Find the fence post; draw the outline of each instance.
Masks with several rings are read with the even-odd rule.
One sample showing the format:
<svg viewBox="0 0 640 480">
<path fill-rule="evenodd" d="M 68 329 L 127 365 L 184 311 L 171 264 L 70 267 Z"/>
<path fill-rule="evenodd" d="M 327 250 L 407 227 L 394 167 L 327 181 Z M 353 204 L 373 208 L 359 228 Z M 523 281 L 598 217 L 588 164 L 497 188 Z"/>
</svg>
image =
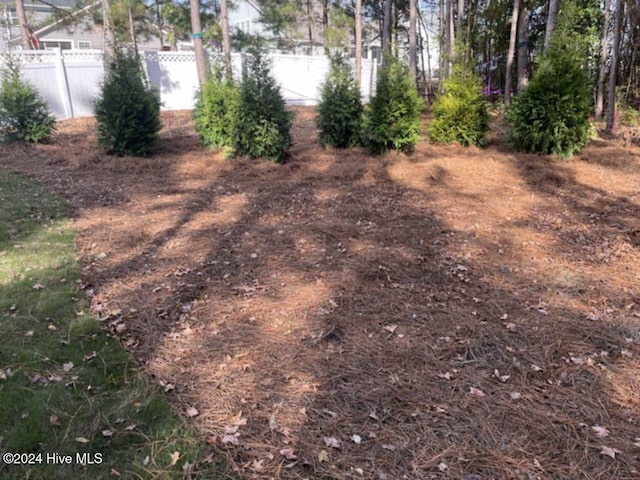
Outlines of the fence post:
<svg viewBox="0 0 640 480">
<path fill-rule="evenodd" d="M 61 48 L 56 49 L 55 65 L 59 83 L 59 91 L 65 111 L 66 118 L 74 118 L 73 106 L 65 64 Z"/>
</svg>

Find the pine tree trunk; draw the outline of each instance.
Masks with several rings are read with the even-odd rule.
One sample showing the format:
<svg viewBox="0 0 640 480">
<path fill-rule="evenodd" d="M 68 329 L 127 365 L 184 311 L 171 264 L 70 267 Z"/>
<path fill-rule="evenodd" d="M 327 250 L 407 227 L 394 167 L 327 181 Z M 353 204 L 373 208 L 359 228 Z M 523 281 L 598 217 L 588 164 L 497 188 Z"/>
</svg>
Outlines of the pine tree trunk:
<svg viewBox="0 0 640 480">
<path fill-rule="evenodd" d="M 195 57 L 199 84 L 202 87 L 205 83 L 207 79 L 207 72 L 206 59 L 202 35 L 199 0 L 190 0 L 190 12 L 192 32 L 195 53 Z"/>
<path fill-rule="evenodd" d="M 392 27 L 391 23 L 392 19 L 392 8 L 393 0 L 385 0 L 384 6 L 383 27 L 382 45 L 383 55 L 390 55 L 392 51 L 391 40 L 391 33 Z"/>
<path fill-rule="evenodd" d="M 457 14 L 455 28 L 456 26 L 456 37 L 461 40 L 463 36 L 462 31 L 463 20 L 465 12 L 465 0 L 457 0 Z"/>
<path fill-rule="evenodd" d="M 558 4 L 558 0 L 549 0 L 549 8 L 548 12 L 545 32 L 544 43 L 544 53 L 548 50 L 555 25 L 556 18 L 557 14 Z"/>
<path fill-rule="evenodd" d="M 605 0 L 604 9 L 604 21 L 602 33 L 599 66 L 598 80 L 597 82 L 595 108 L 594 115 L 597 120 L 601 119 L 604 112 L 604 95 L 606 76 L 608 49 L 608 34 L 610 19 L 610 12 L 611 0 Z"/>
<path fill-rule="evenodd" d="M 111 21 L 109 0 L 101 0 L 103 20 L 103 34 L 104 68 L 106 73 L 109 69 L 115 53 L 116 46 L 115 41 L 115 36 L 111 25 Z"/>
<path fill-rule="evenodd" d="M 221 26 L 223 42 L 224 65 L 226 78 L 230 80 L 232 77 L 231 54 L 231 50 L 229 30 L 228 21 L 228 9 L 227 0 L 220 0 L 221 16 Z"/>
<path fill-rule="evenodd" d="M 18 19 L 20 27 L 21 35 L 21 45 L 23 50 L 31 50 L 32 48 L 31 42 L 29 37 L 29 33 L 28 26 L 24 4 L 23 0 L 16 0 L 16 12 Z"/>
<path fill-rule="evenodd" d="M 528 81 L 529 46 L 529 14 L 527 0 L 521 0 L 520 17 L 518 25 L 518 61 L 517 84 L 517 92 L 521 91 L 526 85 Z"/>
<path fill-rule="evenodd" d="M 322 8 L 322 26 L 323 38 L 324 50 L 326 56 L 329 52 L 329 47 L 328 43 L 327 32 L 329 23 L 328 20 L 328 0 L 321 0 Z M 362 27 L 359 28 L 362 30 Z M 361 9 L 361 4 L 360 7 Z M 360 21 L 361 23 L 361 18 Z"/>
<path fill-rule="evenodd" d="M 417 86 L 416 80 L 417 78 L 417 0 L 410 0 L 409 5 L 409 69 L 415 86 Z"/>
<path fill-rule="evenodd" d="M 361 10 L 362 6 L 362 0 L 355 0 L 355 78 L 358 88 L 361 84 L 362 70 L 362 14 Z"/>
<path fill-rule="evenodd" d="M 453 46 L 455 42 L 454 21 L 454 15 L 452 3 L 455 0 L 446 0 L 446 9 L 445 32 L 444 78 L 448 77 L 450 73 L 450 67 L 453 55 Z"/>
<path fill-rule="evenodd" d="M 616 72 L 619 56 L 622 21 L 624 6 L 623 0 L 617 0 L 615 8 L 614 33 L 611 58 L 607 100 L 606 125 L 606 131 L 609 133 L 615 133 L 615 112 L 615 98 Z"/>
<path fill-rule="evenodd" d="M 439 63 L 438 67 L 439 73 L 439 91 L 442 91 L 444 77 L 446 79 L 446 35 L 445 6 L 445 0 L 439 0 L 439 33 L 438 37 L 439 43 Z"/>
<path fill-rule="evenodd" d="M 134 55 L 137 61 L 139 61 L 139 53 L 136 33 L 135 31 L 135 27 L 133 15 L 133 6 L 130 2 L 128 10 L 128 15 L 130 34 L 132 45 L 133 45 Z"/>
<path fill-rule="evenodd" d="M 509 46 L 507 58 L 505 82 L 504 103 L 505 107 L 510 107 L 512 80 L 513 62 L 515 53 L 519 8 L 519 0 L 514 0 L 513 5 L 513 9 L 511 23 Z"/>
<path fill-rule="evenodd" d="M 312 5 L 311 0 L 307 0 L 307 4 L 306 8 L 307 10 L 307 22 L 308 38 L 309 46 L 307 51 L 309 55 L 313 55 L 313 30 L 312 23 L 313 21 L 312 16 L 313 14 L 312 9 Z"/>
</svg>

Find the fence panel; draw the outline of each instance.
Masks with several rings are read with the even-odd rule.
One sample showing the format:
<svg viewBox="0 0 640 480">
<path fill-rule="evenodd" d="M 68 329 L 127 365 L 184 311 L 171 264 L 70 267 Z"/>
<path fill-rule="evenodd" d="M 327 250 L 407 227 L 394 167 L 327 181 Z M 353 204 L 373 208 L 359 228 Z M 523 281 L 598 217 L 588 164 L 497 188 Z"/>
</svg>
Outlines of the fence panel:
<svg viewBox="0 0 640 480">
<path fill-rule="evenodd" d="M 104 75 L 103 55 L 101 51 L 93 50 L 95 51 L 79 51 L 74 55 L 63 54 L 63 67 L 65 71 L 68 87 L 72 111 L 72 116 L 93 116 L 94 104 L 100 92 L 100 84 Z"/>
<path fill-rule="evenodd" d="M 104 77 L 103 53 L 96 50 L 82 51 L 49 51 L 15 52 L 11 53 L 21 62 L 21 75 L 36 87 L 48 104 L 52 113 L 59 119 L 93 115 L 93 103 L 99 94 L 100 83 Z M 149 81 L 159 89 L 163 110 L 193 109 L 199 86 L 194 52 L 141 52 L 145 70 Z M 328 59 L 323 56 L 310 56 L 270 54 L 272 73 L 281 90 L 287 104 L 298 105 L 316 105 L 320 98 L 320 89 L 329 69 Z M 375 85 L 377 71 L 375 62 L 363 58 L 361 89 L 364 100 L 368 100 Z M 232 62 L 235 79 L 241 78 L 242 64 L 242 54 L 232 54 Z M 0 63 L 7 61 L 7 55 L 0 55 Z"/>
<path fill-rule="evenodd" d="M 143 56 L 149 81 L 159 88 L 163 110 L 169 110 L 192 109 L 195 102 L 195 96 L 199 87 L 194 52 L 145 52 Z"/>
</svg>

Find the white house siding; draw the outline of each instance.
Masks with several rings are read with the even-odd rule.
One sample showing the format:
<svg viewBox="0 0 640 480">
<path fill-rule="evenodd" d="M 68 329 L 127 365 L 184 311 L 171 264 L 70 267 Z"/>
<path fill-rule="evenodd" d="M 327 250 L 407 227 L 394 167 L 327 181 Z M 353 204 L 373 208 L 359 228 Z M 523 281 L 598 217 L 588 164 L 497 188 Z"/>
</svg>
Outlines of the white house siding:
<svg viewBox="0 0 640 480">
<path fill-rule="evenodd" d="M 42 45 L 47 41 L 51 41 L 68 40 L 72 42 L 72 50 L 80 49 L 81 42 L 90 42 L 90 49 L 96 49 L 101 50 L 104 46 L 104 40 L 103 29 L 99 26 L 95 24 L 90 16 L 86 16 L 79 24 L 75 26 L 63 27 L 39 37 Z M 138 39 L 138 45 L 140 50 L 160 50 L 160 40 L 156 37 L 146 39 L 142 37 Z"/>
<path fill-rule="evenodd" d="M 248 0 L 239 0 L 234 3 L 234 8 L 228 12 L 229 29 L 234 29 L 236 28 L 252 35 L 266 35 L 268 34 L 260 20 L 260 12 L 257 6 Z"/>
</svg>

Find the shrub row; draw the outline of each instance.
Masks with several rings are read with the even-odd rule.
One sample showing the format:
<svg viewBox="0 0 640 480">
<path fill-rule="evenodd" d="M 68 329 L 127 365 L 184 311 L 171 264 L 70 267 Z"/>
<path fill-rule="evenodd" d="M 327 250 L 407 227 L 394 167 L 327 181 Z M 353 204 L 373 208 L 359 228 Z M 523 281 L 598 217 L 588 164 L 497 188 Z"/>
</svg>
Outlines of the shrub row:
<svg viewBox="0 0 640 480">
<path fill-rule="evenodd" d="M 322 88 L 317 121 L 320 143 L 338 148 L 363 145 L 376 154 L 392 149 L 410 152 L 420 138 L 420 115 L 424 105 L 415 88 L 406 67 L 393 58 L 387 58 L 381 70 L 374 95 L 366 109 L 363 105 L 359 89 L 344 53 L 331 56 L 330 70 Z M 292 120 L 261 47 L 255 46 L 250 49 L 242 81 L 238 86 L 218 72 L 209 79 L 199 93 L 194 113 L 196 129 L 204 145 L 229 148 L 233 154 L 282 162 L 291 143 L 290 129 Z M 508 144 L 515 150 L 543 154 L 555 154 L 563 158 L 573 155 L 587 144 L 590 133 L 589 112 L 591 105 L 589 82 L 579 56 L 560 40 L 555 40 L 528 84 L 516 97 L 506 115 Z M 161 128 L 159 94 L 146 83 L 139 61 L 132 56 L 117 52 L 110 66 L 95 107 L 99 144 L 113 154 L 147 155 L 151 150 Z M 483 146 L 488 128 L 487 104 L 482 94 L 480 80 L 468 63 L 460 61 L 444 84 L 445 92 L 433 104 L 433 118 L 427 131 L 432 142 Z M 47 142 L 54 129 L 55 121 L 44 101 L 32 86 L 20 78 L 18 65 L 10 60 L 3 73 L 0 88 L 0 137 L 4 141 L 24 140 L 31 142 Z"/>
</svg>

